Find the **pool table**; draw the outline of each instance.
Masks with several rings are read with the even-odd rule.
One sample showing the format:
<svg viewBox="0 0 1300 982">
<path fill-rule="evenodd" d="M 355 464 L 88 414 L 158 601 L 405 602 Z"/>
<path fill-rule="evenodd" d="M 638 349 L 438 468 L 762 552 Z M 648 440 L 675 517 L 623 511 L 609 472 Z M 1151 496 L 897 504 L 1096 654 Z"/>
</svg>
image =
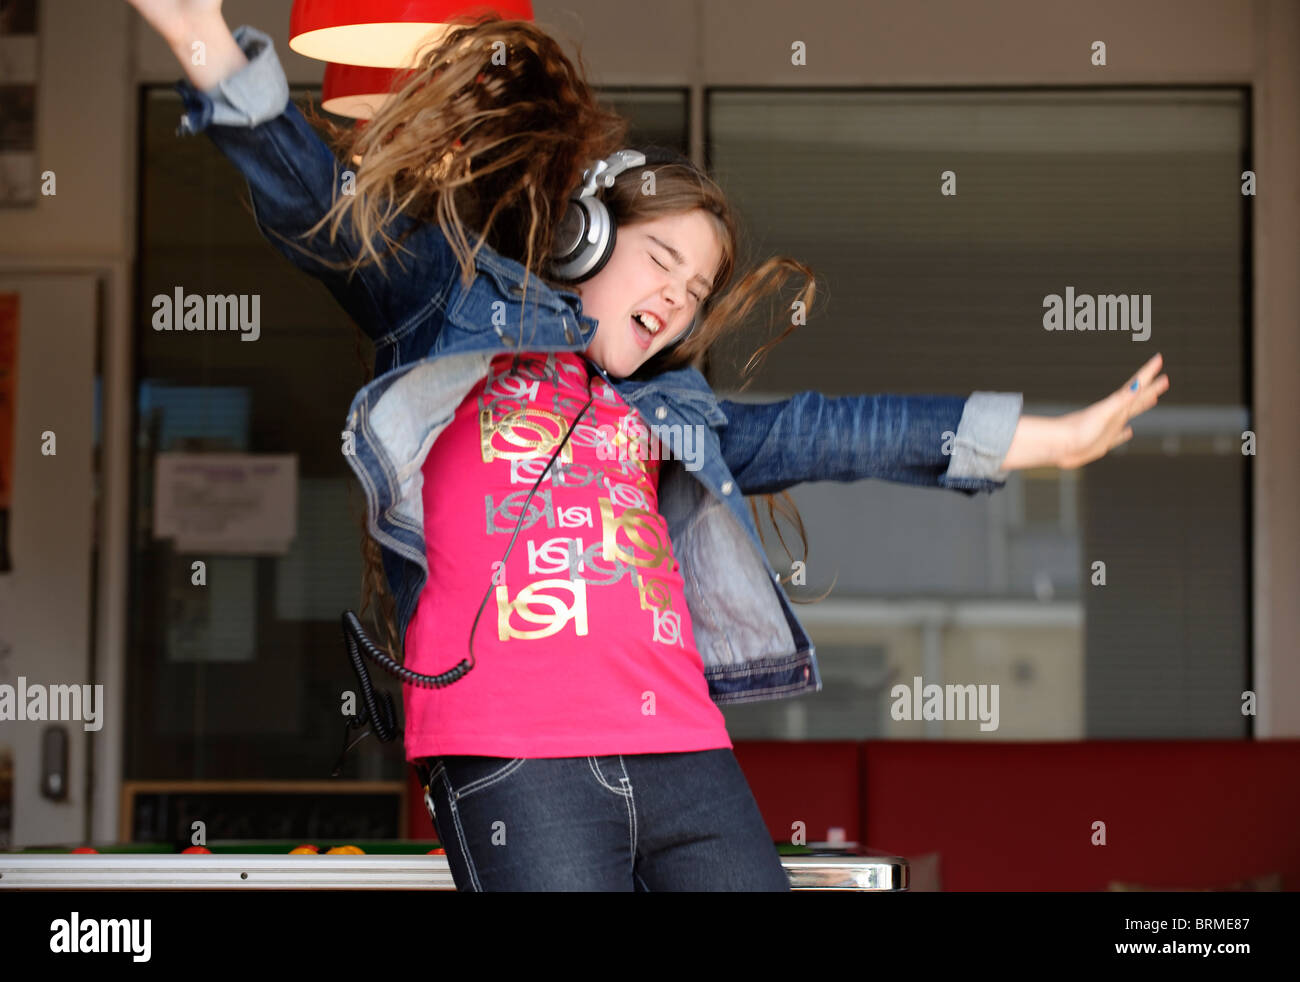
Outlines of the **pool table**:
<svg viewBox="0 0 1300 982">
<path fill-rule="evenodd" d="M 321 855 L 288 855 L 301 841 L 232 840 L 209 842 L 210 854 L 183 854 L 177 845 L 154 843 L 133 843 L 96 846 L 99 854 L 72 854 L 67 847 L 0 853 L 0 890 L 65 889 L 131 890 L 368 889 L 455 890 L 446 855 L 428 853 L 440 845 L 435 841 L 317 842 Z M 908 885 L 908 863 L 900 857 L 869 857 L 777 844 L 793 890 L 904 891 Z M 326 848 L 354 844 L 364 855 L 324 855 Z"/>
</svg>

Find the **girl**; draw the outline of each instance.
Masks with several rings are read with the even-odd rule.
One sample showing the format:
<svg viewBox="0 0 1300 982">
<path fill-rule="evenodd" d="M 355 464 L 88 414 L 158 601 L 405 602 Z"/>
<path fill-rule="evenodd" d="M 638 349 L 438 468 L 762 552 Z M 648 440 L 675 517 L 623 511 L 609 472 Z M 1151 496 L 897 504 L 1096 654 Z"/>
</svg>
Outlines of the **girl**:
<svg viewBox="0 0 1300 982">
<path fill-rule="evenodd" d="M 344 432 L 344 455 L 366 491 L 368 572 L 362 610 L 377 595 L 388 645 L 412 671 L 456 676 L 443 688 L 404 687 L 406 757 L 422 770 L 431 811 L 458 889 L 786 890 L 789 881 L 733 753 L 718 704 L 786 697 L 821 688 L 813 649 L 766 558 L 745 495 L 772 495 L 802 481 L 877 478 L 973 493 L 1001 488 L 1008 470 L 1038 466 L 1079 467 L 1132 436 L 1127 424 L 1169 386 L 1157 355 L 1123 388 L 1083 411 L 1052 419 L 1020 415 L 1020 395 L 826 397 L 811 391 L 771 404 L 719 401 L 695 366 L 711 345 L 796 272 L 804 277 L 799 310 L 815 298 L 811 272 L 794 260 L 774 257 L 732 284 L 737 245 L 736 220 L 718 186 L 680 156 L 625 152 L 626 123 L 603 108 L 556 42 L 529 22 L 466 20 L 429 51 L 367 127 L 340 137 L 337 158 L 293 106 L 269 36 L 245 26 L 231 34 L 215 0 L 129 0 L 169 42 L 185 70 L 183 132 L 205 131 L 247 178 L 258 225 L 285 256 L 323 281 L 375 345 L 375 377 L 355 396 Z M 579 184 L 607 209 L 616 230 L 610 250 L 575 256 L 565 209 Z M 750 376 L 772 344 L 750 358 Z"/>
</svg>

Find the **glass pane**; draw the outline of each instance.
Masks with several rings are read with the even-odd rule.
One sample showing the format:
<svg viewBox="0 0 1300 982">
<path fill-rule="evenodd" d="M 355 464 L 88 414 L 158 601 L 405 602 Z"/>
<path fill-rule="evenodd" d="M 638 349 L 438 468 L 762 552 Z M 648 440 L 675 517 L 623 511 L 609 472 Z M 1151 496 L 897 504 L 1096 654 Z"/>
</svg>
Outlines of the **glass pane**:
<svg viewBox="0 0 1300 982">
<path fill-rule="evenodd" d="M 1240 180 L 1248 147 L 1246 94 L 1239 89 L 1028 91 L 711 91 L 707 100 L 710 167 L 741 212 L 752 262 L 781 253 L 808 263 L 819 277 L 819 294 L 808 322 L 780 345 L 743 398 L 763 401 L 814 388 L 828 394 L 1023 391 L 1027 414 L 1058 415 L 1104 397 L 1158 350 L 1174 383 L 1159 408 L 1139 418 L 1129 445 L 1078 471 L 1015 472 L 1002 491 L 976 497 L 878 482 L 804 485 L 791 490 L 809 534 L 806 585 L 788 587 L 792 596 L 810 600 L 835 583 L 829 600 L 796 608 L 824 658 L 825 687 L 801 714 L 780 703 L 728 707 L 731 731 L 758 737 L 1047 739 L 1247 736 L 1239 701 L 1248 679 L 1248 476 L 1240 436 L 1249 424 L 1247 218 Z M 977 720 L 894 719 L 877 691 L 881 650 L 891 686 L 998 685 L 999 725 L 981 729 Z M 1103 331 L 1047 331 L 1044 305 L 1070 294 L 1148 296 L 1150 317 Z M 734 388 L 749 354 L 772 335 L 758 319 L 711 351 L 710 376 L 719 390 Z M 775 568 L 794 571 L 765 517 Z M 800 536 L 783 523 L 782 533 L 799 560 Z"/>
</svg>

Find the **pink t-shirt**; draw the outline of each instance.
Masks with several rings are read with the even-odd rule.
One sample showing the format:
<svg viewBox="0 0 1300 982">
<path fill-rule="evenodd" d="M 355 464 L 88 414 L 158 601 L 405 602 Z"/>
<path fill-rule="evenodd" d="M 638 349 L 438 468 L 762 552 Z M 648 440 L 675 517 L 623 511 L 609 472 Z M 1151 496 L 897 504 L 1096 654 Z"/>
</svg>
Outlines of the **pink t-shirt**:
<svg viewBox="0 0 1300 982">
<path fill-rule="evenodd" d="M 404 686 L 406 758 L 442 755 L 549 757 L 693 751 L 731 747 L 723 716 L 710 698 L 683 591 L 683 580 L 657 500 L 659 461 L 646 459 L 652 446 L 640 417 L 598 374 L 591 379 L 592 402 L 547 476 L 539 483 L 508 559 L 499 567 L 530 490 L 588 397 L 588 371 L 577 352 L 520 354 L 517 373 L 510 353 L 496 356 L 486 377 L 471 389 L 423 462 L 423 503 L 428 576 L 406 635 L 406 666 L 425 675 L 445 672 L 467 656 L 469 632 L 490 583 L 497 577 L 474 632 L 474 667 L 460 680 L 442 689 Z"/>
</svg>

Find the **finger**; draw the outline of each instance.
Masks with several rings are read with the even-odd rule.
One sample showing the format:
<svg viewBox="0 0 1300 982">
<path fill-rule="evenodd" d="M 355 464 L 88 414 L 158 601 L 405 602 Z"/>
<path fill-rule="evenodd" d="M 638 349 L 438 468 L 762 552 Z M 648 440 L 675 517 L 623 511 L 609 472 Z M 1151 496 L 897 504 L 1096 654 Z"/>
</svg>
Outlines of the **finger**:
<svg viewBox="0 0 1300 982">
<path fill-rule="evenodd" d="M 1108 450 L 1113 449 L 1131 439 L 1133 435 L 1133 431 L 1131 427 L 1126 427 L 1116 440 L 1109 445 Z"/>
<path fill-rule="evenodd" d="M 1139 368 L 1137 372 L 1125 383 L 1124 391 L 1131 393 L 1140 391 L 1150 385 L 1151 381 L 1162 364 L 1162 355 L 1157 353 Z"/>
<path fill-rule="evenodd" d="M 1141 388 L 1134 394 L 1127 418 L 1131 419 L 1155 406 L 1160 396 L 1170 389 L 1170 383 L 1168 377 L 1162 375 L 1146 388 Z"/>
<path fill-rule="evenodd" d="M 1130 377 L 1123 390 L 1131 395 L 1140 392 L 1151 384 L 1162 364 L 1162 353 L 1157 353 L 1142 366 L 1134 376 Z"/>
</svg>

